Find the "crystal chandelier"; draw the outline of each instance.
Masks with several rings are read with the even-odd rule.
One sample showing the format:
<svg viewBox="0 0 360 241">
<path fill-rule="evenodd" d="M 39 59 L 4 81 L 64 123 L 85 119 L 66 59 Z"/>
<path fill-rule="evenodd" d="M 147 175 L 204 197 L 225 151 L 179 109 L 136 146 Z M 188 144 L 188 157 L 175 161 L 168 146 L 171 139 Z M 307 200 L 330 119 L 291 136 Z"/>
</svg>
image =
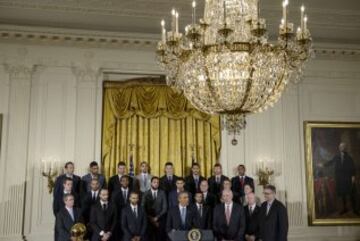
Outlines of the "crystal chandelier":
<svg viewBox="0 0 360 241">
<path fill-rule="evenodd" d="M 161 20 L 162 32 L 162 38 L 157 47 L 157 59 L 161 67 L 166 73 L 167 84 L 183 92 L 186 98 L 198 109 L 206 113 L 223 115 L 224 125 L 229 132 L 236 132 L 245 126 L 245 115 L 261 112 L 272 106 L 279 100 L 289 81 L 298 82 L 301 76 L 306 61 L 312 54 L 312 41 L 310 33 L 307 27 L 307 18 L 303 5 L 300 10 L 300 26 L 294 34 L 294 24 L 288 20 L 288 0 L 282 2 L 283 16 L 279 29 L 279 36 L 277 41 L 273 43 L 268 41 L 265 19 L 260 16 L 259 0 L 205 0 L 204 17 L 197 22 L 196 17 L 196 1 L 192 2 L 192 23 L 186 26 L 184 35 L 179 32 L 179 14 L 174 8 L 172 11 L 171 30 L 167 32 L 165 28 L 165 21 Z"/>
</svg>

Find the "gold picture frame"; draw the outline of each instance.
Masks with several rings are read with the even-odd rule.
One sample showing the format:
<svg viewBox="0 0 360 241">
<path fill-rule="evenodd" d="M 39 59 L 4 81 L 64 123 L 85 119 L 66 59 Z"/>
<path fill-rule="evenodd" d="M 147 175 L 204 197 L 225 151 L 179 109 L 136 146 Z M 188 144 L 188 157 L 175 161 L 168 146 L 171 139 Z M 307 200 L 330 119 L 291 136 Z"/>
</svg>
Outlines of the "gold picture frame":
<svg viewBox="0 0 360 241">
<path fill-rule="evenodd" d="M 360 208 L 360 143 L 360 122 L 336 122 L 304 121 L 304 133 L 306 165 L 308 218 L 309 225 L 315 226 L 338 225 L 360 225 L 360 216 L 359 212 Z M 342 153 L 343 148 L 347 148 Z"/>
</svg>

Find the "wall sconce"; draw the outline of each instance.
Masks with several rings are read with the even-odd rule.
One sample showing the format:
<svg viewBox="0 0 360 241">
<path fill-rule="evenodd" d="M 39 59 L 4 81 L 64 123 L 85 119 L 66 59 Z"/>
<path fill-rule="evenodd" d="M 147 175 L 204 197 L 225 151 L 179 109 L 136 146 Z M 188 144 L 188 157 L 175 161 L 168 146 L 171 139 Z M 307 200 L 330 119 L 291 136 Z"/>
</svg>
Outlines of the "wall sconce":
<svg viewBox="0 0 360 241">
<path fill-rule="evenodd" d="M 55 186 L 55 179 L 57 176 L 59 172 L 59 163 L 56 158 L 52 158 L 47 160 L 43 159 L 41 161 L 41 172 L 43 177 L 47 179 L 47 184 L 48 190 L 50 194 L 52 193 Z"/>
<path fill-rule="evenodd" d="M 273 176 L 280 176 L 279 168 L 273 168 L 275 167 L 275 163 L 274 161 L 266 160 L 259 160 L 256 165 L 256 174 L 258 177 L 259 181 L 258 185 L 265 186 L 269 184 L 270 184 L 270 180 L 272 177 Z M 276 172 L 275 169 L 278 169 Z"/>
</svg>

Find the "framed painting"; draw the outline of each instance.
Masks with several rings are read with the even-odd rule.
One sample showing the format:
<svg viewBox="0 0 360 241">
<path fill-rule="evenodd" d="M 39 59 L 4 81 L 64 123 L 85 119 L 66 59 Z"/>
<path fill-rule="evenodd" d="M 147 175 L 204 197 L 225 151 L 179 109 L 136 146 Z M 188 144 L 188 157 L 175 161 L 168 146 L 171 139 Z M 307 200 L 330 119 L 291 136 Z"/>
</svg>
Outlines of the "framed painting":
<svg viewBox="0 0 360 241">
<path fill-rule="evenodd" d="M 306 163 L 308 216 L 310 225 L 351 225 L 360 224 L 360 130 L 360 123 L 332 122 L 304 122 Z"/>
</svg>

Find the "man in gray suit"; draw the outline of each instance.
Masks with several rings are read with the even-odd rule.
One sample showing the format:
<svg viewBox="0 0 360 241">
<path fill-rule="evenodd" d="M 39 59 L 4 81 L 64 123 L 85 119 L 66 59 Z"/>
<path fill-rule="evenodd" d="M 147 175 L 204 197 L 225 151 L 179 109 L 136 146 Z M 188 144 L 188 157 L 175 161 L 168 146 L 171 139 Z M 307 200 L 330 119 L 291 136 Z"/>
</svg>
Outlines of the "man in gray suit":
<svg viewBox="0 0 360 241">
<path fill-rule="evenodd" d="M 140 165 L 140 174 L 136 176 L 137 181 L 138 179 L 139 188 L 141 192 L 142 193 L 143 193 L 149 190 L 151 186 L 151 183 L 152 175 L 149 174 L 149 167 L 147 162 L 143 161 Z"/>
<path fill-rule="evenodd" d="M 144 208 L 148 218 L 148 233 L 151 241 L 166 240 L 165 226 L 167 209 L 167 201 L 166 194 L 163 190 L 159 189 L 159 185 L 160 179 L 157 177 L 152 177 L 151 182 L 151 189 L 145 192 L 142 201 L 142 205 Z"/>
</svg>

